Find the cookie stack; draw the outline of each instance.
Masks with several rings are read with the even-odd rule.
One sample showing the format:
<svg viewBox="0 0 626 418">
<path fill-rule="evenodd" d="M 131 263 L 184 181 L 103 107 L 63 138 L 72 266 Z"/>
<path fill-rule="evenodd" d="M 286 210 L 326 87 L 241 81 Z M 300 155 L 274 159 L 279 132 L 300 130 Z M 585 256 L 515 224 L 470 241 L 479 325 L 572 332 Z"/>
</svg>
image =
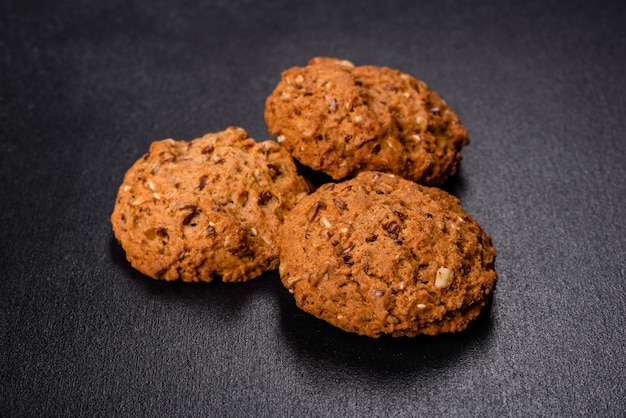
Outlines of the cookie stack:
<svg viewBox="0 0 626 418">
<path fill-rule="evenodd" d="M 464 330 L 485 306 L 498 278 L 493 266 L 496 253 L 490 239 L 477 222 L 465 212 L 456 198 L 437 187 L 457 171 L 461 148 L 470 141 L 458 117 L 436 93 L 410 75 L 386 67 L 360 66 L 334 58 L 313 58 L 307 66 L 288 69 L 266 102 L 265 116 L 269 131 L 278 141 L 255 142 L 242 129 L 233 127 L 189 141 L 164 140 L 153 143 L 149 151 L 128 170 L 120 187 L 111 220 L 114 232 L 133 267 L 154 279 L 194 281 L 246 281 L 278 267 L 282 283 L 293 294 L 297 307 L 346 331 L 373 337 L 382 335 L 411 336 Z M 326 173 L 334 180 L 315 189 L 297 171 L 292 157 L 310 168 Z"/>
</svg>

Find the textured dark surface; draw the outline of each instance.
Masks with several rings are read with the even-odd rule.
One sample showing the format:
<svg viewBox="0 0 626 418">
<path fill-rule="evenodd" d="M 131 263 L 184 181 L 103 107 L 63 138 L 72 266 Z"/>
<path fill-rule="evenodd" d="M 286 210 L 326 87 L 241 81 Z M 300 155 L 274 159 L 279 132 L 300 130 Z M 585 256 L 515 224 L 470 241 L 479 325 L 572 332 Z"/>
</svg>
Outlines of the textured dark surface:
<svg viewBox="0 0 626 418">
<path fill-rule="evenodd" d="M 534 0 L 504 7 L 504 2 L 403 1 L 252 2 L 248 1 L 7 1 L 0 4 L 0 338 L 0 416 L 164 416 L 400 416 L 477 415 L 623 416 L 626 408 L 626 141 L 622 120 L 626 112 L 626 10 L 623 2 Z M 153 282 L 130 269 L 113 237 L 108 219 L 125 170 L 158 138 L 188 139 L 238 124 L 258 140 L 268 138 L 263 118 L 264 100 L 278 82 L 280 71 L 317 55 L 337 56 L 361 64 L 385 65 L 413 74 L 441 94 L 459 115 L 471 134 L 459 175 L 447 186 L 495 240 L 500 279 L 490 309 L 466 333 L 430 338 L 371 340 L 343 333 L 298 311 L 274 272 L 247 284 L 190 284 Z"/>
</svg>

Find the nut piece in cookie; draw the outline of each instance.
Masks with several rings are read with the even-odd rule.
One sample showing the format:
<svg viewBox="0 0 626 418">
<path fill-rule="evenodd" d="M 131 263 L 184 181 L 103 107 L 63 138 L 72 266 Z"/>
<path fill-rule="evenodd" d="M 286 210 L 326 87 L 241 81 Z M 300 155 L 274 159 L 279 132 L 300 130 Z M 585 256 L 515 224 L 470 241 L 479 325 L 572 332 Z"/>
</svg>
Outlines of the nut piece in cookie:
<svg viewBox="0 0 626 418">
<path fill-rule="evenodd" d="M 440 97 L 424 83 L 407 74 L 387 67 L 355 66 L 348 61 L 332 58 L 319 57 L 311 59 L 306 67 L 293 67 L 283 72 L 279 83 L 266 101 L 265 118 L 269 132 L 303 164 L 327 174 L 336 180 L 352 177 L 361 171 L 374 170 L 394 173 L 425 185 L 438 186 L 456 172 L 461 159 L 460 149 L 469 143 L 467 132 L 458 117 Z"/>
<path fill-rule="evenodd" d="M 496 253 L 490 238 L 475 220 L 462 209 L 457 198 L 439 189 L 419 185 L 395 175 L 377 172 L 363 172 L 351 180 L 323 185 L 296 205 L 286 218 L 282 233 L 279 273 L 282 283 L 294 296 L 296 305 L 303 310 L 343 330 L 372 337 L 388 334 L 394 336 L 411 336 L 464 330 L 487 303 L 497 281 L 494 265 Z"/>
<path fill-rule="evenodd" d="M 230 282 L 246 281 L 278 267 L 278 243 L 285 214 L 310 191 L 307 182 L 297 174 L 295 165 L 290 155 L 273 141 L 256 142 L 241 128 L 231 127 L 219 133 L 211 133 L 190 141 L 163 140 L 152 143 L 148 152 L 128 170 L 120 187 L 111 219 L 114 235 L 122 246 L 131 265 L 142 273 L 155 279 L 193 281 L 210 281 L 217 277 Z"/>
</svg>

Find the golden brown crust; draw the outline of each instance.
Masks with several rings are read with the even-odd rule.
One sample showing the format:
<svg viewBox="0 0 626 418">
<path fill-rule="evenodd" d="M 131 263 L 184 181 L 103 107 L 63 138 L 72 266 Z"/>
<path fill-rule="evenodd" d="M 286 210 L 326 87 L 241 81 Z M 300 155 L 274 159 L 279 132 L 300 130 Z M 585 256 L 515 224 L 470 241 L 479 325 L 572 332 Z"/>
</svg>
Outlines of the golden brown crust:
<svg viewBox="0 0 626 418">
<path fill-rule="evenodd" d="M 309 190 L 308 185 L 297 173 L 291 156 L 273 141 L 257 143 L 241 128 L 231 127 L 221 132 L 208 134 L 191 141 L 176 141 L 169 139 L 152 143 L 149 152 L 141 158 L 128 170 L 120 187 L 111 220 L 115 236 L 122 246 L 131 265 L 142 273 L 155 279 L 193 281 L 211 281 L 216 276 L 225 281 L 246 281 L 278 266 L 278 240 L 285 215 Z"/>
<path fill-rule="evenodd" d="M 352 177 L 361 171 L 376 170 L 394 173 L 426 185 L 439 185 L 456 172 L 461 158 L 460 149 L 469 143 L 467 133 L 458 117 L 442 99 L 424 83 L 407 74 L 386 67 L 364 66 L 356 67 L 348 61 L 322 57 L 312 58 L 307 66 L 291 68 L 283 72 L 281 80 L 266 101 L 265 116 L 269 132 L 303 164 L 326 173 L 336 180 Z"/>
<path fill-rule="evenodd" d="M 497 281 L 497 275 L 494 269 L 495 251 L 490 239 L 475 220 L 464 211 L 456 198 L 437 188 L 425 187 L 393 175 L 375 172 L 363 172 L 353 179 L 338 184 L 328 183 L 300 201 L 286 217 L 281 244 L 280 269 L 281 281 L 294 295 L 296 303 L 301 309 L 346 331 L 374 337 L 384 334 L 396 336 L 410 336 L 463 330 L 481 311 Z"/>
</svg>

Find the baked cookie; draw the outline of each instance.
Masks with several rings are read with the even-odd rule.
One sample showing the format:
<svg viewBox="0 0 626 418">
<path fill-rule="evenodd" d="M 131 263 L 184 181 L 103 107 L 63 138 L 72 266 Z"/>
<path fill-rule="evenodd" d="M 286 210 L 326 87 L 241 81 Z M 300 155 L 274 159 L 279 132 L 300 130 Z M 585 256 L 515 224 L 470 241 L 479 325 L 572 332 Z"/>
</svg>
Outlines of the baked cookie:
<svg viewBox="0 0 626 418">
<path fill-rule="evenodd" d="M 286 217 L 282 232 L 279 273 L 283 284 L 292 293 L 299 308 L 346 331 L 373 337 L 388 334 L 395 336 L 410 336 L 460 331 L 479 315 L 497 281 L 494 265 L 496 253 L 490 239 L 475 220 L 462 209 L 457 198 L 440 189 L 421 186 L 396 175 L 377 172 L 364 172 L 342 183 L 328 183 L 300 201 Z"/>
<path fill-rule="evenodd" d="M 355 66 L 348 61 L 331 58 L 314 58 L 304 67 L 293 67 L 283 72 L 281 80 L 266 101 L 265 118 L 270 133 L 302 164 L 326 173 L 336 180 L 352 177 L 361 171 L 374 170 L 394 173 L 425 185 L 439 186 L 456 171 L 461 158 L 460 149 L 469 143 L 467 132 L 458 117 L 442 99 L 424 83 L 407 74 L 385 67 Z"/>
<path fill-rule="evenodd" d="M 288 153 L 273 141 L 255 142 L 243 129 L 231 127 L 219 133 L 211 133 L 190 141 L 163 140 L 152 143 L 148 152 L 128 170 L 120 187 L 111 220 L 115 236 L 122 246 L 131 265 L 142 273 L 156 279 L 210 282 L 216 276 L 227 282 L 246 281 L 278 267 L 278 249 L 279 233 L 286 213 L 309 192 L 309 185 L 296 172 L 295 164 Z"/>
</svg>

